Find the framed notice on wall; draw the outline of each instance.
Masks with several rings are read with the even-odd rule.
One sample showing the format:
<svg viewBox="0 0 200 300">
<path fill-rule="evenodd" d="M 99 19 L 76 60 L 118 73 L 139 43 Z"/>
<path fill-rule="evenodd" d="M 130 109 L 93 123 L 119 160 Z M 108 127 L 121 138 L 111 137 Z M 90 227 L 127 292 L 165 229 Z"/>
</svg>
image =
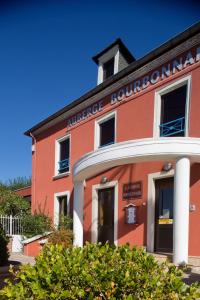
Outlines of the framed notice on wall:
<svg viewBox="0 0 200 300">
<path fill-rule="evenodd" d="M 134 182 L 128 183 L 123 185 L 123 194 L 122 196 L 123 200 L 129 200 L 133 199 L 142 198 L 142 181 L 136 181 L 138 182 Z"/>
</svg>

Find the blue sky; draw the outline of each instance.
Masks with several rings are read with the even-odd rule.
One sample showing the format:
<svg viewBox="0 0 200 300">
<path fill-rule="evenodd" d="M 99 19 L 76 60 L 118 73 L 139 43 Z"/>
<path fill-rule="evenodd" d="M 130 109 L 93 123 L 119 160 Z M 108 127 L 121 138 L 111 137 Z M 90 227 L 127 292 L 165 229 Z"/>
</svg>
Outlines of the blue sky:
<svg viewBox="0 0 200 300">
<path fill-rule="evenodd" d="M 121 1 L 115 0 L 90 1 L 72 0 L 29 0 L 25 1 L 15 0 L 0 0 L 0 99 L 1 103 L 0 116 L 1 139 L 0 148 L 0 180 L 5 181 L 10 178 L 31 175 L 31 139 L 23 136 L 23 132 L 92 88 L 96 85 L 97 73 L 97 67 L 90 58 L 112 42 L 119 36 L 137 59 L 141 57 L 161 44 L 200 20 L 200 6 L 197 1 L 137 1 L 125 0 Z"/>
</svg>

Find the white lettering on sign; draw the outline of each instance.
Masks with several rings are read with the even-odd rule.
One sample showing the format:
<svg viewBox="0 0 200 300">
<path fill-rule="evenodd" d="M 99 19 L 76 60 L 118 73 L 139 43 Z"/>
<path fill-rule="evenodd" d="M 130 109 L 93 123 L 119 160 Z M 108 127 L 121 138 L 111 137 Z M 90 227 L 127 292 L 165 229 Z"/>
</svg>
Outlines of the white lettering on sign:
<svg viewBox="0 0 200 300">
<path fill-rule="evenodd" d="M 87 119 L 88 118 L 93 115 L 94 115 L 99 112 L 103 109 L 103 101 L 100 101 L 96 103 L 87 108 L 74 116 L 69 119 L 68 120 L 68 124 L 66 125 L 70 127 L 75 125 L 83 120 Z"/>
<path fill-rule="evenodd" d="M 199 46 L 194 54 L 190 51 L 183 57 L 175 58 L 172 62 L 162 66 L 157 70 L 155 70 L 149 75 L 144 76 L 142 79 L 138 80 L 138 79 L 125 87 L 116 92 L 111 95 L 110 104 L 112 105 L 130 96 L 134 93 L 135 94 L 146 88 L 151 85 L 153 85 L 162 80 L 182 70 L 188 66 L 192 65 L 197 62 L 200 61 L 200 48 Z"/>
</svg>

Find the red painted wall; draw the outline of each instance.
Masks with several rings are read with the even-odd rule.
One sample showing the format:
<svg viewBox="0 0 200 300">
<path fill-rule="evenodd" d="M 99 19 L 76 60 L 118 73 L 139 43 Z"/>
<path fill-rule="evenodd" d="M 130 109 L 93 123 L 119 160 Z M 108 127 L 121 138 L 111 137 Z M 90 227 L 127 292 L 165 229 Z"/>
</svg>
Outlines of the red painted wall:
<svg viewBox="0 0 200 300">
<path fill-rule="evenodd" d="M 24 243 L 23 251 L 24 255 L 29 256 L 33 256 L 33 257 L 37 256 L 42 249 L 43 247 L 44 246 L 39 243 L 40 239 L 41 240 L 45 238 L 42 238 L 38 239 L 29 243 L 25 244 Z"/>
<path fill-rule="evenodd" d="M 164 79 L 140 92 L 113 106 L 109 105 L 110 97 L 103 98 L 104 106 L 104 110 L 69 129 L 66 125 L 67 120 L 52 127 L 36 137 L 36 141 L 35 152 L 33 153 L 32 198 L 32 211 L 40 209 L 47 213 L 53 218 L 54 204 L 54 193 L 61 192 L 69 190 L 71 194 L 71 208 L 73 200 L 73 183 L 71 174 L 63 178 L 57 179 L 54 178 L 55 157 L 55 140 L 66 135 L 66 132 L 71 134 L 71 153 L 70 172 L 75 162 L 83 155 L 94 150 L 94 131 L 95 119 L 114 109 L 117 113 L 117 142 L 152 137 L 153 135 L 154 103 L 155 91 L 187 75 L 191 75 L 192 79 L 190 100 L 189 129 L 189 136 L 194 137 L 200 137 L 200 124 L 199 120 L 200 112 L 199 98 L 200 66 L 199 62 Z M 148 174 L 160 171 L 164 162 L 158 162 L 156 163 L 143 163 L 118 167 L 110 170 L 104 173 L 110 180 L 119 180 L 119 207 L 118 211 L 119 221 L 118 225 L 119 243 L 131 242 L 131 244 L 146 245 L 146 237 L 147 225 L 146 221 L 147 207 L 147 178 Z M 190 202 L 196 205 L 196 210 L 190 213 L 190 232 L 189 255 L 200 255 L 200 240 L 197 231 L 200 225 L 200 206 L 199 202 L 200 188 L 200 168 L 198 164 L 192 164 L 191 169 L 191 189 Z M 121 199 L 123 183 L 130 181 L 137 181 L 142 179 L 143 185 L 143 199 L 132 201 L 139 206 L 139 225 L 136 226 L 124 224 L 124 206 L 127 204 Z M 87 181 L 85 191 L 84 216 L 84 240 L 91 240 L 91 202 L 92 192 L 91 188 L 93 184 L 98 184 L 102 175 L 100 175 Z"/>
</svg>

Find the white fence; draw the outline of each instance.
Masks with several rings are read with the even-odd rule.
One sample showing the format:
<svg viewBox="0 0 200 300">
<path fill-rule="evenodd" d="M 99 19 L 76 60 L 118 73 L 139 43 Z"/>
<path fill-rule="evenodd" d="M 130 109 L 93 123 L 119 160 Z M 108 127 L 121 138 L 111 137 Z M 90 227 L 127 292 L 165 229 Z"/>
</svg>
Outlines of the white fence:
<svg viewBox="0 0 200 300">
<path fill-rule="evenodd" d="M 10 236 L 17 235 L 22 235 L 23 233 L 22 222 L 21 217 L 13 216 L 12 215 L 8 216 L 4 215 L 0 215 L 0 225 L 4 230 L 6 234 L 6 235 Z"/>
</svg>

